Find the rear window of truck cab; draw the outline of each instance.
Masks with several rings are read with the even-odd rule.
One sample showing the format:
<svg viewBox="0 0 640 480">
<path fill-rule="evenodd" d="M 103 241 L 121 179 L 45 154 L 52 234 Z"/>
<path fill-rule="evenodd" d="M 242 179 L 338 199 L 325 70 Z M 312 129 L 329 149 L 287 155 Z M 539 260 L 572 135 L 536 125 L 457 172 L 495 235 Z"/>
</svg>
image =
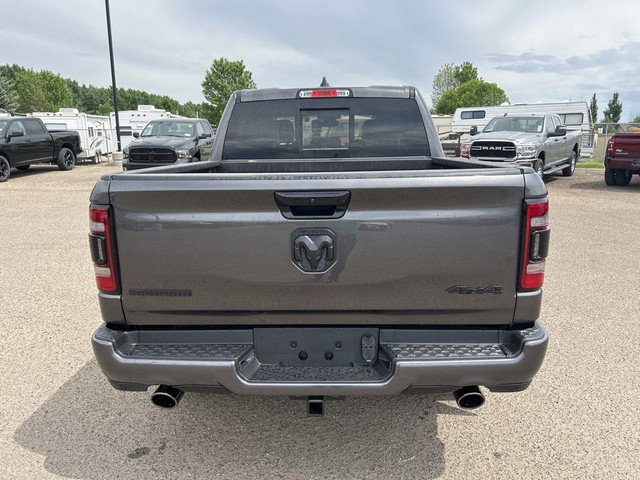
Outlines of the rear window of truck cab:
<svg viewBox="0 0 640 480">
<path fill-rule="evenodd" d="M 340 158 L 419 156 L 430 156 L 430 150 L 422 118 L 415 99 L 379 98 L 340 98 L 336 99 L 298 99 L 254 101 L 235 104 L 225 138 L 222 156 L 222 160 L 259 159 Z"/>
</svg>

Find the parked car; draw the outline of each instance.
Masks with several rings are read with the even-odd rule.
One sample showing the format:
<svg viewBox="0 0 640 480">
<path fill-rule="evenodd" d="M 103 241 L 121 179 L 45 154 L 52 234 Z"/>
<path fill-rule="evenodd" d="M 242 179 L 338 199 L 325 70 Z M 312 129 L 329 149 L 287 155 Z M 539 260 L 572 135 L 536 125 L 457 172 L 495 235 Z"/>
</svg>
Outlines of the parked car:
<svg viewBox="0 0 640 480">
<path fill-rule="evenodd" d="M 187 163 L 208 160 L 214 140 L 214 133 L 208 121 L 201 119 L 160 119 L 150 121 L 139 135 L 134 133 L 135 138 L 123 149 L 123 170 L 130 170 L 179 163 Z"/>
<path fill-rule="evenodd" d="M 630 182 L 633 175 L 640 175 L 640 133 L 617 133 L 612 136 L 607 145 L 605 160 L 605 183 L 610 186 L 627 186 Z"/>
<path fill-rule="evenodd" d="M 74 167 L 77 155 L 82 151 L 79 134 L 75 131 L 63 130 L 48 131 L 40 119 L 14 116 L 2 116 L 0 120 L 0 182 L 8 181 L 12 167 L 22 170 L 27 170 L 33 163 L 56 163 L 60 170 L 70 170 Z"/>
<path fill-rule="evenodd" d="M 476 134 L 477 130 L 472 129 L 472 138 L 461 146 L 461 157 L 481 160 L 501 162 L 532 166 L 539 176 L 561 170 L 564 176 L 574 175 L 576 162 L 580 155 L 581 130 L 568 130 L 556 114 L 529 113 L 512 115 L 508 114 L 494 118 L 487 124 L 482 133 Z"/>
<path fill-rule="evenodd" d="M 90 243 L 103 322 L 93 335 L 93 349 L 100 367 L 115 389 L 137 391 L 160 384 L 151 400 L 160 407 L 175 407 L 186 390 L 258 395 L 308 396 L 308 414 L 322 415 L 324 396 L 452 392 L 462 408 L 477 408 L 485 401 L 479 385 L 497 393 L 527 389 L 544 360 L 548 337 L 538 320 L 549 240 L 547 188 L 532 168 L 445 157 L 427 106 L 417 90 L 409 87 L 242 90 L 233 94 L 225 110 L 209 162 L 168 166 L 104 176 L 95 186 L 90 198 Z"/>
</svg>

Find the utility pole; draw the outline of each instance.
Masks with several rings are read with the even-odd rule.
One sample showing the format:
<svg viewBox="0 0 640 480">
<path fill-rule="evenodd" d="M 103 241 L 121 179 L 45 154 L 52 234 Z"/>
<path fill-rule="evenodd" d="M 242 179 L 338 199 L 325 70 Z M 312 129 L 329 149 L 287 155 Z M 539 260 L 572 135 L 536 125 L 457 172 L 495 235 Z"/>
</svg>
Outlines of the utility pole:
<svg viewBox="0 0 640 480">
<path fill-rule="evenodd" d="M 114 109 L 116 126 L 117 150 L 119 153 L 121 150 L 121 140 L 120 133 L 119 116 L 117 96 L 117 92 L 115 70 L 113 51 L 111 27 L 110 16 L 109 0 L 105 0 L 106 14 L 108 38 L 110 58 L 112 85 Z"/>
</svg>

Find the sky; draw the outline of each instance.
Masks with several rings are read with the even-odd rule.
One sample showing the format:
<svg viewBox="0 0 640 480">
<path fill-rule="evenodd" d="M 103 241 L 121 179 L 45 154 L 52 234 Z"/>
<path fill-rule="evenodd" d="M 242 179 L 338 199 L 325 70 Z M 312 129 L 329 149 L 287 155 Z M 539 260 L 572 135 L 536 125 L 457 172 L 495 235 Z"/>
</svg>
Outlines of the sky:
<svg viewBox="0 0 640 480">
<path fill-rule="evenodd" d="M 443 64 L 470 61 L 478 68 L 479 76 L 502 87 L 511 102 L 589 101 L 596 92 L 600 119 L 614 91 L 618 92 L 623 106 L 622 121 L 628 121 L 640 113 L 640 2 L 636 0 L 610 2 L 585 0 L 581 1 L 390 1 L 330 0 L 318 1 L 114 0 L 110 3 L 117 86 L 168 95 L 182 102 L 203 102 L 201 83 L 214 58 L 242 59 L 258 87 L 316 87 L 325 75 L 332 86 L 413 85 L 429 100 L 433 78 Z M 28 68 L 47 69 L 86 84 L 109 86 L 111 81 L 104 0 L 21 0 L 3 8 L 0 36 L 0 64 L 15 63 Z"/>
</svg>

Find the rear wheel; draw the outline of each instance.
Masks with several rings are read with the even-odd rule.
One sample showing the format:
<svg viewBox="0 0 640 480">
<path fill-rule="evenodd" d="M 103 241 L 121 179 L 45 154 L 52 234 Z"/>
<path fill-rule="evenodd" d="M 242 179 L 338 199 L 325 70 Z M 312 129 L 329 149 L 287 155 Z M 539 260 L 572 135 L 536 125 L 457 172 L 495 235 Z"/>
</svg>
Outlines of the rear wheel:
<svg viewBox="0 0 640 480">
<path fill-rule="evenodd" d="M 24 171 L 28 170 L 31 165 L 29 164 L 27 165 L 17 166 L 16 169 L 19 170 Z"/>
<path fill-rule="evenodd" d="M 0 156 L 0 182 L 3 182 L 7 181 L 10 175 L 10 171 L 11 167 L 8 160 L 4 157 Z"/>
<path fill-rule="evenodd" d="M 627 186 L 630 182 L 632 177 L 632 173 L 630 171 L 626 170 L 617 170 L 615 174 L 615 182 L 617 186 Z"/>
<path fill-rule="evenodd" d="M 615 170 L 612 169 L 608 167 L 606 167 L 604 176 L 606 185 L 611 186 L 617 185 L 616 184 L 616 179 Z"/>
<path fill-rule="evenodd" d="M 565 177 L 569 177 L 573 175 L 575 171 L 577 159 L 577 152 L 574 150 L 571 155 L 570 161 L 568 166 L 562 170 L 562 172 Z"/>
<path fill-rule="evenodd" d="M 57 159 L 57 164 L 60 170 L 66 171 L 74 168 L 76 159 L 73 151 L 68 148 L 62 148 L 59 153 Z"/>
</svg>

